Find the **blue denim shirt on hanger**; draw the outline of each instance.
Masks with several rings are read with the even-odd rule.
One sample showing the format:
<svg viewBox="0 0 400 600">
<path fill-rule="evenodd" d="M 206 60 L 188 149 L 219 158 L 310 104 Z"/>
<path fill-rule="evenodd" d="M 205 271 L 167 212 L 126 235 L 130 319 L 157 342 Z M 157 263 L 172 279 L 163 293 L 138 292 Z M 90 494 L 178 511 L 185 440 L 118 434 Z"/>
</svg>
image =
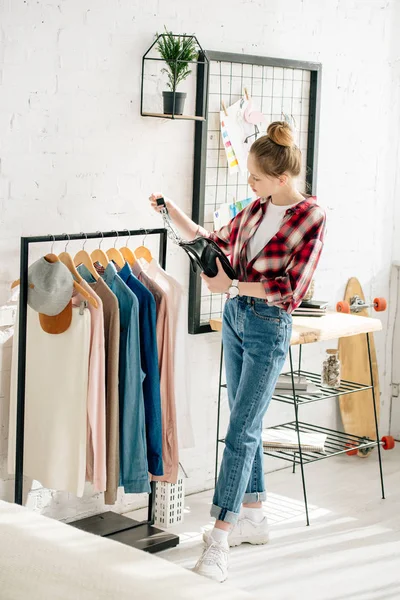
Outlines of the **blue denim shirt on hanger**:
<svg viewBox="0 0 400 600">
<path fill-rule="evenodd" d="M 118 274 L 138 299 L 139 303 L 140 347 L 141 365 L 145 375 L 143 386 L 145 412 L 148 466 L 150 474 L 163 476 L 162 449 L 162 429 L 160 384 L 156 330 L 156 303 L 152 294 L 133 274 L 130 266 L 127 262 Z"/>
<path fill-rule="evenodd" d="M 141 368 L 139 328 L 139 304 L 138 299 L 118 275 L 114 264 L 110 261 L 104 272 L 103 279 L 117 297 L 120 310 L 120 328 L 119 382 L 120 426 L 120 482 L 126 493 L 135 493 L 150 492 L 148 472 L 143 391 L 142 385 L 144 374 Z M 95 279 L 84 265 L 79 265 L 78 270 L 81 276 L 89 283 L 93 283 Z"/>
</svg>

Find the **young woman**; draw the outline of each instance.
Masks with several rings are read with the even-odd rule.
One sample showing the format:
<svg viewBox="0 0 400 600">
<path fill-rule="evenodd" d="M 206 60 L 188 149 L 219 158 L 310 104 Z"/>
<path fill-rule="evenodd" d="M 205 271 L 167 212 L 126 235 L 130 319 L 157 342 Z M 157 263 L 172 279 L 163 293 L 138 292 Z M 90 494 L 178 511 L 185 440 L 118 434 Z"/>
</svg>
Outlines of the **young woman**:
<svg viewBox="0 0 400 600">
<path fill-rule="evenodd" d="M 228 297 L 224 311 L 222 332 L 229 403 L 231 412 L 222 462 L 210 513 L 217 520 L 211 534 L 204 535 L 205 549 L 195 568 L 196 572 L 221 582 L 227 578 L 229 546 L 236 546 L 243 542 L 262 544 L 268 541 L 267 519 L 263 516 L 262 503 L 266 498 L 263 463 L 263 448 L 261 439 L 263 419 L 288 352 L 292 326 L 291 313 L 300 303 L 308 288 L 322 250 L 325 226 L 325 214 L 313 197 L 305 197 L 296 189 L 296 179 L 301 171 L 301 152 L 294 142 L 289 124 L 275 121 L 268 128 L 267 134 L 254 142 L 248 158 L 249 184 L 258 198 L 219 231 L 210 233 L 190 220 L 172 201 L 166 200 L 168 212 L 184 238 L 190 240 L 199 235 L 211 237 L 229 257 L 238 279 L 231 281 L 219 264 L 218 276 L 211 278 L 201 275 L 212 293 L 227 293 Z M 150 199 L 152 206 L 157 210 L 155 194 Z"/>
</svg>

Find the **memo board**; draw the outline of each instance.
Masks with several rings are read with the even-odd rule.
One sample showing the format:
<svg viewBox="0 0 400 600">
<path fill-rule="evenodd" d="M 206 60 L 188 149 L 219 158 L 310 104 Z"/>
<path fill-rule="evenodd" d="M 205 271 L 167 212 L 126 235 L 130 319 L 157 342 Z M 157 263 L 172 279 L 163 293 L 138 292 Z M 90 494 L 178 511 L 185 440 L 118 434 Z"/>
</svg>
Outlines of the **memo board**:
<svg viewBox="0 0 400 600">
<path fill-rule="evenodd" d="M 303 157 L 303 168 L 299 180 L 299 190 L 316 195 L 316 185 L 321 74 L 321 64 L 291 60 L 209 51 L 205 51 L 210 62 L 208 73 L 209 81 L 207 98 L 203 72 L 198 73 L 197 90 L 197 110 L 201 110 L 206 103 L 206 121 L 195 123 L 194 173 L 192 219 L 209 230 L 213 230 L 213 214 L 221 204 L 251 197 L 252 193 L 247 183 L 247 174 L 229 174 L 225 151 L 220 130 L 220 113 L 222 100 L 227 107 L 240 99 L 246 88 L 256 108 L 262 111 L 269 122 L 282 119 L 283 113 L 292 116 L 295 123 L 295 138 Z M 221 317 L 226 295 L 211 294 L 198 275 L 191 271 L 189 293 L 189 334 L 210 332 L 209 319 Z M 266 132 L 254 130 L 254 140 Z"/>
</svg>

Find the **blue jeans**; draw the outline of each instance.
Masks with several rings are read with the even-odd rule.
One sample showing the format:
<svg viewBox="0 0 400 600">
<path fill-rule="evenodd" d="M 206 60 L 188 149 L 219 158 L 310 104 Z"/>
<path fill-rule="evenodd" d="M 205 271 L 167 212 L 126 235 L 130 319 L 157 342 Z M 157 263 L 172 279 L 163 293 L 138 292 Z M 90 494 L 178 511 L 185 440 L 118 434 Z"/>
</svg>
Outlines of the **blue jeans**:
<svg viewBox="0 0 400 600">
<path fill-rule="evenodd" d="M 217 519 L 234 524 L 237 520 L 242 502 L 249 503 L 266 500 L 266 493 L 264 480 L 262 434 L 263 417 L 267 410 L 278 378 L 284 364 L 289 348 L 292 326 L 292 317 L 280 308 L 269 305 L 260 299 L 244 296 L 226 301 L 223 319 L 223 328 L 222 333 L 229 404 L 231 413 L 219 475 L 214 495 L 211 515 Z"/>
</svg>

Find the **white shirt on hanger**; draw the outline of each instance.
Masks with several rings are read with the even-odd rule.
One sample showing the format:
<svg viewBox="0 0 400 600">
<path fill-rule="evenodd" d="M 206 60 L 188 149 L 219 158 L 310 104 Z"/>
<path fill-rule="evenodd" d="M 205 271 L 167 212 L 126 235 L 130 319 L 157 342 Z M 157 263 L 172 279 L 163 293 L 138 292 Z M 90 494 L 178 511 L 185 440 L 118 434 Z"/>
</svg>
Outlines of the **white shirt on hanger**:
<svg viewBox="0 0 400 600">
<path fill-rule="evenodd" d="M 249 241 L 247 248 L 247 258 L 248 262 L 254 259 L 259 253 L 279 231 L 285 214 L 287 210 L 294 207 L 297 203 L 289 205 L 274 205 L 272 199 L 268 204 L 265 214 L 256 231 Z"/>
<path fill-rule="evenodd" d="M 91 317 L 89 309 L 85 308 L 82 315 L 78 307 L 73 308 L 71 325 L 63 334 L 49 334 L 43 331 L 39 322 L 39 314 L 27 306 L 26 383 L 24 459 L 24 475 L 41 483 L 43 487 L 70 492 L 80 497 L 84 494 L 86 463 L 87 419 L 87 404 L 89 353 L 91 326 Z M 8 452 L 8 473 L 15 474 L 15 468 L 18 347 L 18 315 L 17 313 L 13 344 L 11 375 Z"/>
</svg>

